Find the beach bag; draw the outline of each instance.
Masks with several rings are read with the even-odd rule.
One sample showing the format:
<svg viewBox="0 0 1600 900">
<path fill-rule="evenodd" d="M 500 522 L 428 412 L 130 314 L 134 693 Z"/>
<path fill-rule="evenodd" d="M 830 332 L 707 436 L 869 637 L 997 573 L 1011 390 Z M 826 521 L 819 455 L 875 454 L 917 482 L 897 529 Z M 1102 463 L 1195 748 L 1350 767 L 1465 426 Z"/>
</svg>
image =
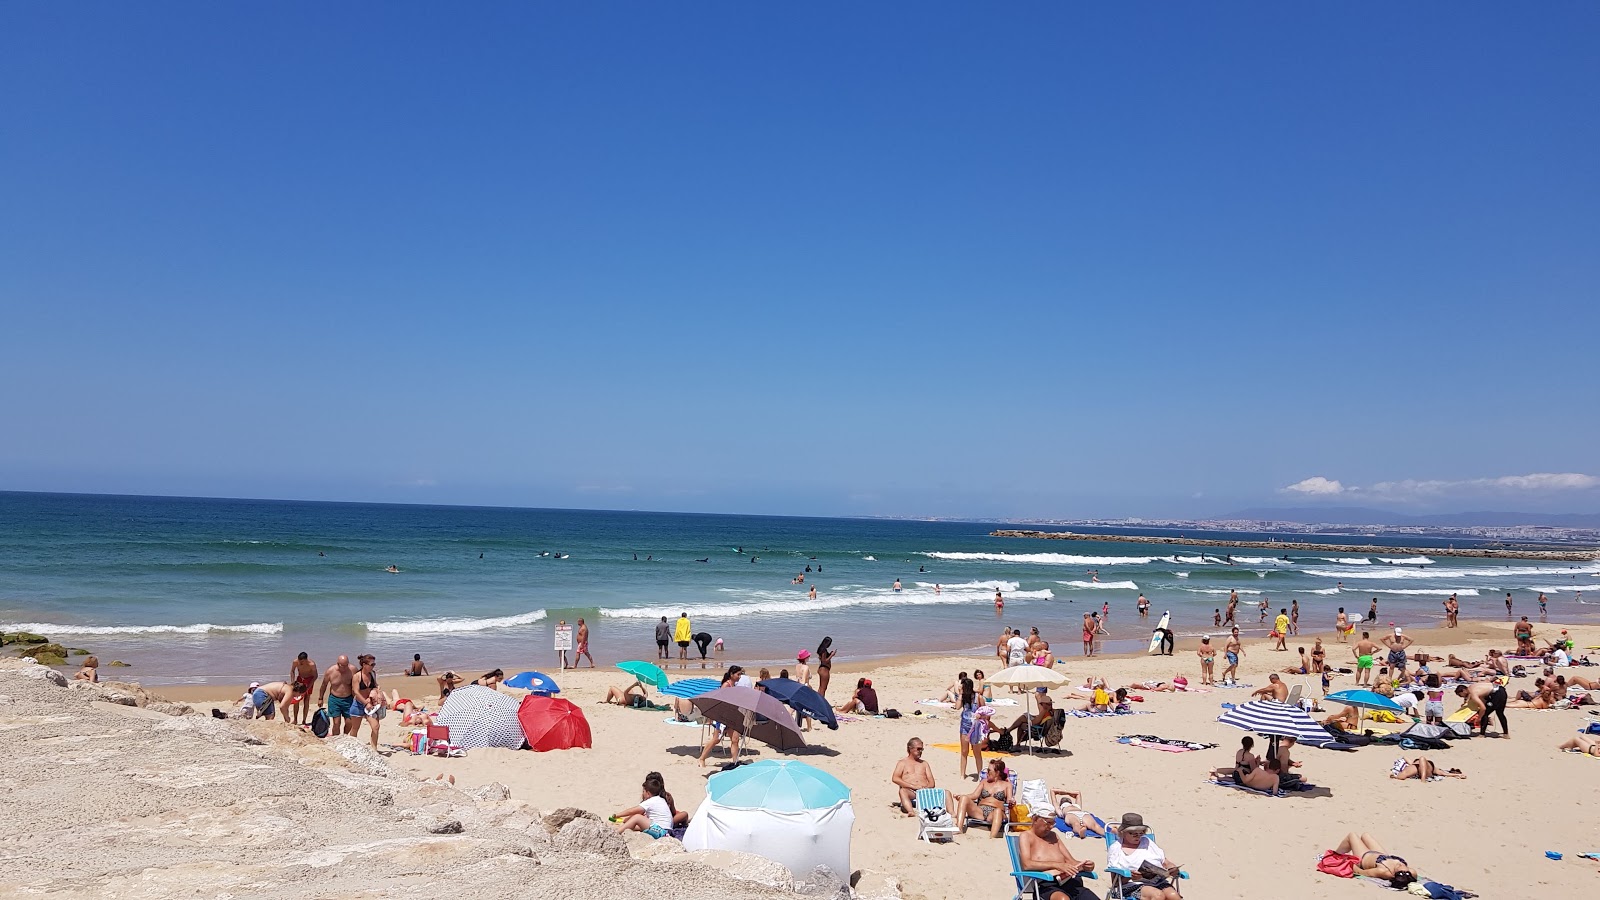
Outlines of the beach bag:
<svg viewBox="0 0 1600 900">
<path fill-rule="evenodd" d="M 1334 850 L 1326 850 L 1316 865 L 1317 871 L 1343 878 L 1353 878 L 1359 858 L 1353 855 L 1340 853 Z"/>
<path fill-rule="evenodd" d="M 327 713 L 324 709 L 318 709 L 314 714 L 311 721 L 310 729 L 314 736 L 318 738 L 326 738 L 330 730 L 330 719 Z"/>
<path fill-rule="evenodd" d="M 1030 811 L 1035 810 L 1053 809 L 1049 789 L 1046 781 L 1042 779 L 1022 780 L 1017 787 L 1016 803 Z M 1027 821 L 1026 817 L 1015 821 Z"/>
<path fill-rule="evenodd" d="M 1009 732 L 1000 733 L 998 737 L 990 736 L 987 741 L 989 749 L 1001 752 L 1010 752 L 1013 748 L 1013 735 Z"/>
<path fill-rule="evenodd" d="M 1063 741 L 1063 731 L 1060 719 L 1056 716 L 1052 716 L 1044 725 L 1043 739 L 1046 746 L 1055 748 Z"/>
<path fill-rule="evenodd" d="M 919 809 L 919 814 L 932 826 L 936 828 L 955 828 L 955 823 L 950 812 L 944 806 L 932 806 L 925 809 Z"/>
</svg>

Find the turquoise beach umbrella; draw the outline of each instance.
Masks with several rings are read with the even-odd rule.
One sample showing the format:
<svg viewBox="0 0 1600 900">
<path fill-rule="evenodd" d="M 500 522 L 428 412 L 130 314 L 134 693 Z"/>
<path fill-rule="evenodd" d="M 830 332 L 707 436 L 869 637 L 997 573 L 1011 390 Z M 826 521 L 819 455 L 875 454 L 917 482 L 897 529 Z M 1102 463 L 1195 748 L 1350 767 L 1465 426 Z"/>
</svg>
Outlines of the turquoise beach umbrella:
<svg viewBox="0 0 1600 900">
<path fill-rule="evenodd" d="M 641 661 L 625 661 L 617 664 L 617 668 L 632 676 L 643 684 L 653 686 L 659 690 L 667 688 L 669 682 L 668 677 L 663 670 L 654 664 Z"/>
<path fill-rule="evenodd" d="M 1404 713 L 1404 708 L 1399 703 L 1374 691 L 1359 689 L 1350 689 L 1329 694 L 1324 699 L 1330 701 L 1369 710 L 1379 710 L 1397 713 Z"/>
<path fill-rule="evenodd" d="M 709 779 L 708 794 L 713 801 L 728 807 L 761 809 L 782 812 L 795 812 L 812 809 L 827 809 L 850 799 L 850 789 L 831 775 L 798 760 L 763 760 L 714 775 Z"/>
</svg>

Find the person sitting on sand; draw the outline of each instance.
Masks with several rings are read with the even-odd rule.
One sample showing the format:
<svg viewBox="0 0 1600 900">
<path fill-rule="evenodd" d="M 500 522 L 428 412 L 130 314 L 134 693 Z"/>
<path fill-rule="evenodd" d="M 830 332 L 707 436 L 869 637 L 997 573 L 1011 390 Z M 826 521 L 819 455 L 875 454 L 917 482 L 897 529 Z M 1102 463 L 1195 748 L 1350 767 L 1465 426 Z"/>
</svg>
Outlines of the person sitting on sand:
<svg viewBox="0 0 1600 900">
<path fill-rule="evenodd" d="M 1370 834 L 1349 833 L 1335 848 L 1336 852 L 1356 856 L 1355 874 L 1385 880 L 1392 889 L 1404 890 L 1419 879 L 1404 858 L 1388 854 Z"/>
<path fill-rule="evenodd" d="M 1054 829 L 1054 817 L 1051 810 L 1042 808 L 1031 810 L 1029 829 L 1019 835 L 1017 844 L 1018 858 L 1024 870 L 1043 873 L 1052 877 L 1050 881 L 1040 880 L 1034 882 L 1037 900 L 1079 900 L 1096 895 L 1086 892 L 1082 880 L 1082 874 L 1094 870 L 1093 861 L 1082 861 L 1075 859 Z"/>
<path fill-rule="evenodd" d="M 473 681 L 473 684 L 497 690 L 504 678 L 504 673 L 502 669 L 496 668 Z"/>
<path fill-rule="evenodd" d="M 420 654 L 414 654 L 413 659 L 406 673 L 409 676 L 425 676 L 429 674 L 426 666 Z"/>
<path fill-rule="evenodd" d="M 1281 671 L 1286 674 L 1293 674 L 1302 675 L 1311 674 L 1312 669 L 1311 662 L 1305 647 L 1299 647 L 1298 649 L 1300 664 L 1296 666 L 1290 666 Z"/>
<path fill-rule="evenodd" d="M 1575 752 L 1600 758 L 1600 738 L 1587 735 L 1577 735 L 1557 745 L 1558 750 Z"/>
<path fill-rule="evenodd" d="M 878 715 L 878 698 L 870 679 L 864 678 L 859 678 L 856 688 L 845 703 L 835 708 L 835 712 L 842 713 L 853 713 L 867 715 Z"/>
<path fill-rule="evenodd" d="M 1082 807 L 1082 793 L 1061 789 L 1051 789 L 1051 797 L 1055 805 L 1055 812 L 1067 830 L 1079 838 L 1083 838 L 1087 835 L 1101 837 L 1105 834 L 1101 823 Z"/>
<path fill-rule="evenodd" d="M 937 787 L 931 767 L 923 758 L 925 750 L 924 742 L 920 738 L 912 737 L 907 744 L 907 755 L 897 762 L 890 779 L 898 790 L 899 799 L 896 805 L 909 817 L 915 817 L 917 813 L 915 806 L 915 795 L 918 790 Z"/>
<path fill-rule="evenodd" d="M 1353 731 L 1358 727 L 1360 714 L 1358 708 L 1353 706 L 1347 706 L 1342 709 L 1325 717 L 1319 723 L 1323 725 L 1337 725 L 1346 731 Z"/>
<path fill-rule="evenodd" d="M 646 690 L 640 681 L 636 681 L 623 689 L 609 686 L 603 703 L 612 704 L 634 708 L 645 708 L 648 704 Z"/>
<path fill-rule="evenodd" d="M 968 673 L 961 670 L 955 680 L 940 697 L 940 702 L 950 704 L 958 703 L 961 694 L 962 686 L 962 682 L 968 678 Z"/>
<path fill-rule="evenodd" d="M 1011 803 L 1010 786 L 1004 761 L 999 759 L 992 759 L 986 768 L 983 779 L 979 781 L 971 794 L 958 797 L 956 817 L 959 832 L 965 834 L 969 818 L 987 824 L 993 838 L 1002 836 L 1008 817 L 1007 812 Z"/>
<path fill-rule="evenodd" d="M 1280 789 L 1283 783 L 1281 761 L 1275 757 L 1269 757 L 1247 771 L 1241 768 L 1235 770 L 1233 777 L 1236 784 L 1256 790 L 1267 792 L 1274 792 Z"/>
<path fill-rule="evenodd" d="M 441 700 L 446 697 L 456 688 L 464 682 L 464 678 L 453 672 L 448 670 L 435 678 L 439 688 Z"/>
<path fill-rule="evenodd" d="M 1182 867 L 1166 857 L 1163 851 L 1148 835 L 1148 829 L 1139 813 L 1124 813 L 1118 825 L 1111 826 L 1117 839 L 1108 845 L 1107 867 L 1128 870 L 1133 876 L 1123 884 L 1124 896 L 1141 900 L 1182 900 L 1176 885 Z"/>
<path fill-rule="evenodd" d="M 97 669 L 100 664 L 96 656 L 90 655 L 83 661 L 83 665 L 78 672 L 74 674 L 73 680 L 78 681 L 83 681 L 91 683 L 98 683 Z"/>
<path fill-rule="evenodd" d="M 1464 779 L 1466 776 L 1458 769 L 1453 768 L 1443 772 L 1439 771 L 1434 763 L 1424 755 L 1409 761 L 1399 757 L 1394 761 L 1389 778 L 1395 780 L 1405 780 L 1416 778 L 1426 783 L 1436 778 L 1448 777 Z"/>
<path fill-rule="evenodd" d="M 649 773 L 642 784 L 640 804 L 614 814 L 609 818 L 618 832 L 639 831 L 657 839 L 667 836 L 673 825 L 673 811 L 663 796 L 665 792 L 664 783 L 658 773 Z"/>
<path fill-rule="evenodd" d="M 1252 692 L 1251 696 L 1267 700 L 1273 700 L 1279 702 L 1286 702 L 1288 694 L 1288 687 L 1281 680 L 1280 676 L 1276 673 L 1272 673 L 1268 677 L 1269 684 Z"/>
</svg>

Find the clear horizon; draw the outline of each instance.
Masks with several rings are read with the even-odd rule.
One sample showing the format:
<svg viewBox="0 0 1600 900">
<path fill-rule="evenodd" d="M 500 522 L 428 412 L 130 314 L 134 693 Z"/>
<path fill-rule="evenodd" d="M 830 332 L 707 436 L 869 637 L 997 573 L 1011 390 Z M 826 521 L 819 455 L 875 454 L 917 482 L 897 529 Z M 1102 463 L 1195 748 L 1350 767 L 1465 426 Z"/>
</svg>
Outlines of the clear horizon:
<svg viewBox="0 0 1600 900">
<path fill-rule="evenodd" d="M 0 375 L 10 387 L 0 454 L 0 490 L 792 515 L 1010 519 L 1213 516 L 1253 507 L 1358 506 L 1401 512 L 1600 512 L 1599 424 L 1592 415 L 1600 280 L 1599 54 L 1600 9 L 1575 3 L 1536 9 L 1239 6 L 1146 11 L 1028 6 L 981 12 L 956 4 L 789 9 L 625 3 L 600 9 L 495 7 L 456 17 L 401 3 L 383 14 L 308 6 L 136 8 L 102 4 L 0 8 L 0 107 L 16 139 L 0 143 L 9 214 L 0 218 Z"/>
</svg>

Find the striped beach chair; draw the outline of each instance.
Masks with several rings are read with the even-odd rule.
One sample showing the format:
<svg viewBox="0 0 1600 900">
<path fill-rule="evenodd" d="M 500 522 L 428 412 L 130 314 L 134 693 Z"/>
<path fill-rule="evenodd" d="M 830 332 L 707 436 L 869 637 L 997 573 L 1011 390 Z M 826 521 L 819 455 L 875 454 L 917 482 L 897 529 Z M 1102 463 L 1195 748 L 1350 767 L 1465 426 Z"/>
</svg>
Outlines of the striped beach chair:
<svg viewBox="0 0 1600 900">
<path fill-rule="evenodd" d="M 1023 869 L 1020 858 L 1019 835 L 1008 833 L 1005 837 L 1011 868 L 1010 875 L 1014 878 L 1016 892 L 1011 900 L 1029 900 L 1037 896 L 1037 890 L 1041 883 L 1054 881 L 1053 876 L 1043 872 L 1028 871 Z M 1082 879 L 1095 880 L 1099 877 L 1093 870 L 1080 874 Z M 1092 897 L 1093 893 L 1086 893 L 1085 896 Z"/>
<path fill-rule="evenodd" d="M 948 806 L 948 793 L 944 789 L 929 788 L 917 790 L 915 798 L 919 827 L 918 840 L 932 842 L 935 836 L 942 835 L 944 840 L 950 839 L 959 831 L 953 815 Z"/>
</svg>

